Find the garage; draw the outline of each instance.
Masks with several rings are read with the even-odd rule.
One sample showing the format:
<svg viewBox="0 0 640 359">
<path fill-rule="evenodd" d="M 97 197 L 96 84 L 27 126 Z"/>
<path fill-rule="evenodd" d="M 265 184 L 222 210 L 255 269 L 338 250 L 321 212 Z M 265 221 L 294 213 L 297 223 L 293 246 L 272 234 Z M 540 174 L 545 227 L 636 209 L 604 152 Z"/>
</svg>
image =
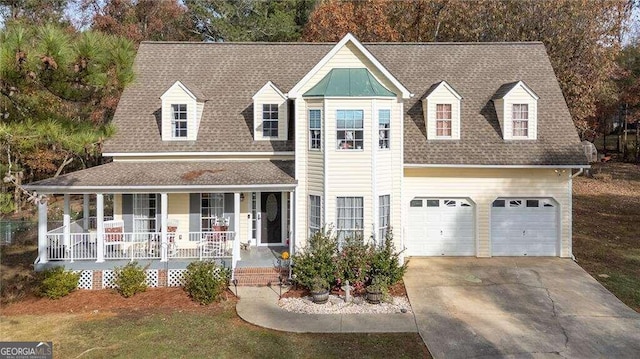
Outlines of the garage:
<svg viewBox="0 0 640 359">
<path fill-rule="evenodd" d="M 556 201 L 550 198 L 499 198 L 493 202 L 491 210 L 491 240 L 492 256 L 554 256 L 558 255 L 559 224 L 558 205 Z"/>
<path fill-rule="evenodd" d="M 474 211 L 476 205 L 468 199 L 452 198 L 415 198 L 409 202 L 409 211 L 407 229 L 406 249 L 409 256 L 474 256 L 476 252 Z"/>
</svg>

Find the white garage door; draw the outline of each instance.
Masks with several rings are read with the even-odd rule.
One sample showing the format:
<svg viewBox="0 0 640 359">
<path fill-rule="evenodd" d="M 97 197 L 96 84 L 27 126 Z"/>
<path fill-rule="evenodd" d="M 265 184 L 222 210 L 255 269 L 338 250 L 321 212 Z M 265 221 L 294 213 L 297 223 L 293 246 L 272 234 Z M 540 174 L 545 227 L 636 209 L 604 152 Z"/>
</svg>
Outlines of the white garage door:
<svg viewBox="0 0 640 359">
<path fill-rule="evenodd" d="M 423 199 L 415 199 L 410 202 L 407 237 L 406 244 L 408 256 L 471 256 L 476 255 L 474 209 L 473 203 L 466 199 L 428 198 Z"/>
<path fill-rule="evenodd" d="M 491 216 L 491 230 L 492 256 L 556 256 L 558 243 L 558 205 L 553 199 L 547 198 L 542 199 L 512 198 L 506 198 L 493 201 Z"/>
</svg>

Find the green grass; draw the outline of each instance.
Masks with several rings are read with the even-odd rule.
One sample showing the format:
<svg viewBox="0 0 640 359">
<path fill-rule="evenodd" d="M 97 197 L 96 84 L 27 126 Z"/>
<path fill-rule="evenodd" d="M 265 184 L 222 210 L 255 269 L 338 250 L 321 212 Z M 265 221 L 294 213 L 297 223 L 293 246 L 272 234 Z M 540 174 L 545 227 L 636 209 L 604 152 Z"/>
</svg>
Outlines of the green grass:
<svg viewBox="0 0 640 359">
<path fill-rule="evenodd" d="M 223 303 L 219 308 L 200 312 L 146 313 L 92 314 L 53 314 L 38 317 L 32 316 L 4 317 L 0 318 L 0 340 L 53 340 L 55 357 L 72 358 L 84 353 L 82 358 L 289 358 L 422 358 L 430 356 L 418 334 L 293 334 L 260 328 L 246 323 L 237 317 L 232 303 Z"/>
<path fill-rule="evenodd" d="M 579 177 L 574 180 L 574 193 L 573 252 L 579 264 L 610 291 L 626 304 L 640 313 L 640 230 L 638 226 L 640 215 L 640 167 L 632 164 L 608 163 L 595 165 L 594 171 L 612 176 L 604 180 L 600 179 Z"/>
</svg>

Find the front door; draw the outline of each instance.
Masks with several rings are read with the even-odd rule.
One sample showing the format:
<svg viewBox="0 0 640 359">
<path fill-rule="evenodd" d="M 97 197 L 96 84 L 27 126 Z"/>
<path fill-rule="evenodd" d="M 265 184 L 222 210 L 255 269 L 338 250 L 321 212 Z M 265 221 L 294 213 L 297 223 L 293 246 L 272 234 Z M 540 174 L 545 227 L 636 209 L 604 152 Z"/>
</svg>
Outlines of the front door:
<svg viewBox="0 0 640 359">
<path fill-rule="evenodd" d="M 266 245 L 271 244 L 282 244 L 282 232 L 281 201 L 282 197 L 280 192 L 261 192 L 260 199 L 260 207 L 261 229 L 260 244 Z"/>
</svg>

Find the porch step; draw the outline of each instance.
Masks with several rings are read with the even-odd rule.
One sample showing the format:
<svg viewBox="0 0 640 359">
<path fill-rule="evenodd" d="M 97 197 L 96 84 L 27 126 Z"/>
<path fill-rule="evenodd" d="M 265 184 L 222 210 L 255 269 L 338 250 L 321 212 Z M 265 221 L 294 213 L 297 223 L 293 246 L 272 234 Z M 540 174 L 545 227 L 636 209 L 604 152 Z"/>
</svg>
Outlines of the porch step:
<svg viewBox="0 0 640 359">
<path fill-rule="evenodd" d="M 255 267 L 246 267 L 242 268 L 236 268 L 234 273 L 235 277 L 238 281 L 238 286 L 266 286 L 270 284 L 275 285 L 279 284 L 279 276 L 281 275 L 283 279 L 287 278 L 289 274 L 288 268 L 284 268 L 280 271 L 278 268 L 270 267 L 265 268 Z"/>
</svg>

